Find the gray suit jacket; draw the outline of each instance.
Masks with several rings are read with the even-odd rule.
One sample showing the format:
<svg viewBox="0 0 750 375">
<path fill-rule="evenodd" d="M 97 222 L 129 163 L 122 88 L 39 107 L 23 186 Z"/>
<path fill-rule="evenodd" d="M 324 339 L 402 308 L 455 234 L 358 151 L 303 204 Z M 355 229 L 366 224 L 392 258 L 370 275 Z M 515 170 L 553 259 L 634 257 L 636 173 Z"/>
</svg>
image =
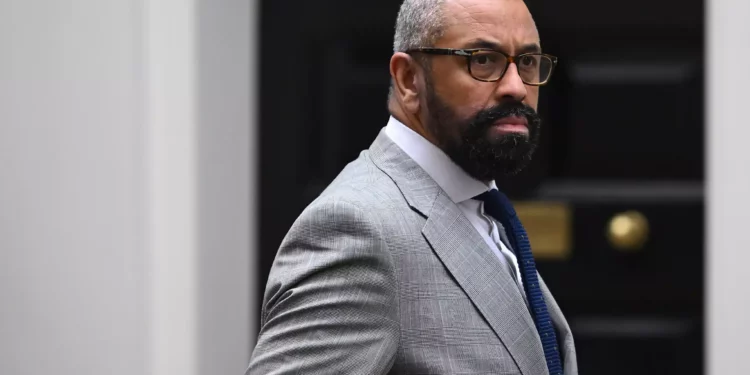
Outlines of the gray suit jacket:
<svg viewBox="0 0 750 375">
<path fill-rule="evenodd" d="M 542 346 L 527 306 L 516 283 L 461 211 L 423 170 L 382 132 L 368 150 L 362 152 L 298 218 L 283 241 L 274 262 L 265 291 L 260 332 L 247 374 L 513 374 L 536 375 L 548 374 Z M 542 281 L 544 296 L 557 331 L 566 375 L 578 374 L 572 332 L 552 296 Z"/>
</svg>

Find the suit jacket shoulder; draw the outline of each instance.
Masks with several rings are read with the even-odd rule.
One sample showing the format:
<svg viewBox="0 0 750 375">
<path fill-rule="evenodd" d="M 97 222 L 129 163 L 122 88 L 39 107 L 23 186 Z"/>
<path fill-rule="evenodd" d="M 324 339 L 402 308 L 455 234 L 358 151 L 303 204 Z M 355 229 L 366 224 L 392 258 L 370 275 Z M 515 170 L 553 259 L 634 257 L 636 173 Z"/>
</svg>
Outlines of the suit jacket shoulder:
<svg viewBox="0 0 750 375">
<path fill-rule="evenodd" d="M 261 329 L 247 374 L 294 373 L 320 373 L 379 374 L 387 372 L 394 362 L 399 341 L 398 287 L 393 259 L 387 249 L 382 221 L 377 217 L 388 197 L 398 192 L 388 178 L 371 165 L 364 154 L 346 168 L 324 193 L 309 205 L 295 222 L 280 246 L 268 279 L 261 315 Z"/>
</svg>

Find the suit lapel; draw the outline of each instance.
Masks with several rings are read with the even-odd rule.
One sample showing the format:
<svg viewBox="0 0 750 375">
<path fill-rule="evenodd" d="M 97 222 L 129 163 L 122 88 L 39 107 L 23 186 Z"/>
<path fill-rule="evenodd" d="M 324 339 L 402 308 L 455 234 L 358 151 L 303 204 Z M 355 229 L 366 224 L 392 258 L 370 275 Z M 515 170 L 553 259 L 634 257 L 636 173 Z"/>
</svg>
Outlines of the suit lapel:
<svg viewBox="0 0 750 375">
<path fill-rule="evenodd" d="M 543 350 L 534 325 L 519 288 L 509 273 L 502 265 L 457 206 L 444 194 L 439 194 L 431 211 L 423 231 L 425 237 L 443 263 L 483 316 L 506 347 L 523 374 L 534 375 L 547 373 Z"/>
<path fill-rule="evenodd" d="M 442 262 L 508 350 L 523 374 L 528 375 L 548 374 L 542 346 L 526 304 L 516 283 L 458 207 L 424 171 L 382 132 L 370 148 L 370 157 L 376 165 L 394 180 L 410 206 L 427 218 L 423 231 L 423 235 Z"/>
<path fill-rule="evenodd" d="M 566 375 L 578 374 L 577 365 L 577 360 L 572 332 L 558 305 L 552 295 L 542 278 L 539 275 L 540 284 L 549 313 L 557 332 L 558 336 L 559 346 L 562 349 L 560 353 L 562 357 L 564 370 Z"/>
</svg>

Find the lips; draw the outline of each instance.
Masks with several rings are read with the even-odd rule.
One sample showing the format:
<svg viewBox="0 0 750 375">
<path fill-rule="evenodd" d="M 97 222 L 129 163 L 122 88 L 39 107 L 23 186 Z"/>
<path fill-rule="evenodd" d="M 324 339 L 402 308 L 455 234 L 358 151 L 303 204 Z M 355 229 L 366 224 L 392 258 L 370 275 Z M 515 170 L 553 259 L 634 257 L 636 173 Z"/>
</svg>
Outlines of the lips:
<svg viewBox="0 0 750 375">
<path fill-rule="evenodd" d="M 507 125 L 512 126 L 521 126 L 528 127 L 528 122 L 525 117 L 515 116 L 511 116 L 509 117 L 505 117 L 497 120 L 492 124 L 495 126 L 503 126 Z"/>
<path fill-rule="evenodd" d="M 502 135 L 512 133 L 529 134 L 528 123 L 527 119 L 525 117 L 512 116 L 499 119 L 494 122 L 492 128 L 496 131 Z"/>
</svg>

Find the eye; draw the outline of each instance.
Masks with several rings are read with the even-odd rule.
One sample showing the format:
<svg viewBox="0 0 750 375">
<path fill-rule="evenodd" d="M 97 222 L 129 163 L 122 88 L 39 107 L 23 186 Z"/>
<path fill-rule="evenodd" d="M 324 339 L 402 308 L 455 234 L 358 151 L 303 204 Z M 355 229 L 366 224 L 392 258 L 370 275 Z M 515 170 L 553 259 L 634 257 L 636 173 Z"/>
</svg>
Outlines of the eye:
<svg viewBox="0 0 750 375">
<path fill-rule="evenodd" d="M 519 59 L 517 63 L 519 67 L 524 69 L 533 68 L 537 66 L 537 59 L 535 56 L 527 55 L 528 56 L 523 56 Z"/>
<path fill-rule="evenodd" d="M 472 59 L 474 64 L 479 65 L 486 65 L 493 64 L 496 62 L 497 58 L 493 54 L 487 53 L 476 54 Z"/>
</svg>

